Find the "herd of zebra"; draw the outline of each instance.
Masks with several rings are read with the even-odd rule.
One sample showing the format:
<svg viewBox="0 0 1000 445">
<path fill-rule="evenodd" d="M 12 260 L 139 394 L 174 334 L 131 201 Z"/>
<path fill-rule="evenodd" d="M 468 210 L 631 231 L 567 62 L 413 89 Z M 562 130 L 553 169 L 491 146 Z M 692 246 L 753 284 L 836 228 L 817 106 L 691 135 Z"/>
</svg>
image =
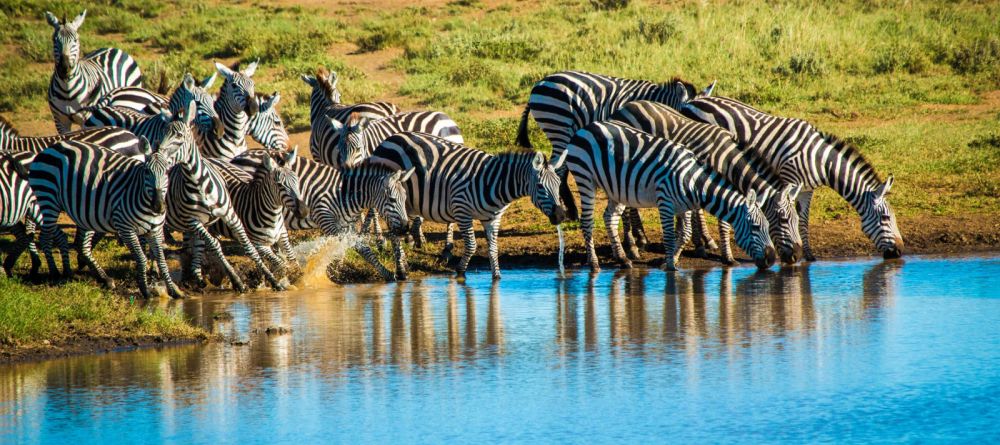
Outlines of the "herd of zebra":
<svg viewBox="0 0 1000 445">
<path fill-rule="evenodd" d="M 499 278 L 497 238 L 503 213 L 514 200 L 527 195 L 552 224 L 579 219 L 590 268 L 599 269 L 593 235 L 596 192 L 601 189 L 609 200 L 603 216 L 615 260 L 628 267 L 646 241 L 637 209 L 658 207 L 666 255 L 662 268 L 675 270 L 681 249 L 692 238 L 699 251 L 716 246 L 706 230 L 703 209 L 719 218 L 722 259 L 734 263 L 730 238 L 763 269 L 781 261 L 813 260 L 808 233 L 809 206 L 814 188 L 830 185 L 860 213 L 864 232 L 887 259 L 900 256 L 904 245 L 886 197 L 893 178 L 882 181 L 856 148 L 799 120 L 773 116 L 731 99 L 711 96 L 715 83 L 701 92 L 680 78 L 661 84 L 572 71 L 551 74 L 534 85 L 519 127 L 517 144 L 529 149 L 528 122 L 532 116 L 552 144 L 552 156 L 525 149 L 494 155 L 466 146 L 456 123 L 444 113 L 429 111 L 402 112 L 391 102 L 341 104 L 337 75 L 322 68 L 301 78 L 310 86 L 310 159 L 297 155 L 276 108 L 281 95 L 257 95 L 253 78 L 257 62 L 241 68 L 215 63 L 216 73 L 199 83 L 188 73 L 169 97 L 144 89 L 136 60 L 119 49 L 104 48 L 82 56 L 78 31 L 87 11 L 70 21 L 45 14 L 53 30 L 54 69 L 48 96 L 58 135 L 26 138 L 0 118 L 0 226 L 16 236 L 3 265 L 8 275 L 25 249 L 31 251 L 31 275 L 37 274 L 44 254 L 52 278 L 70 275 L 70 244 L 57 219 L 65 213 L 76 227 L 74 247 L 81 267 L 89 268 L 105 286 L 114 284 L 94 258 L 91 245 L 103 234 L 115 234 L 135 258 L 137 287 L 148 298 L 150 273 L 163 281 L 171 297 L 184 295 L 168 272 L 163 246 L 171 232 L 181 232 L 189 260 L 181 266 L 189 286 L 206 287 L 202 267 L 206 248 L 224 267 L 234 289 L 243 292 L 247 286 L 222 253 L 219 236 L 236 240 L 273 288 L 283 288 L 275 274 L 294 264 L 288 230 L 319 229 L 326 235 L 373 232 L 381 240 L 380 217 L 386 221 L 395 257 L 394 273 L 382 265 L 368 244 L 372 237 L 358 236 L 354 247 L 386 280 L 405 279 L 407 272 L 402 240 L 410 235 L 418 248 L 425 242 L 421 229 L 423 219 L 447 224 L 444 256 L 450 257 L 455 226 L 464 240 L 464 252 L 456 270 L 462 275 L 476 249 L 473 220 L 483 223 L 493 277 Z M 580 207 L 567 182 L 570 172 L 577 183 Z M 218 94 L 208 93 L 219 74 L 223 78 Z M 248 136 L 266 148 L 248 150 Z M 617 227 L 624 213 L 624 246 Z M 60 250 L 62 275 L 51 251 Z M 156 266 L 150 271 L 146 252 Z"/>
</svg>

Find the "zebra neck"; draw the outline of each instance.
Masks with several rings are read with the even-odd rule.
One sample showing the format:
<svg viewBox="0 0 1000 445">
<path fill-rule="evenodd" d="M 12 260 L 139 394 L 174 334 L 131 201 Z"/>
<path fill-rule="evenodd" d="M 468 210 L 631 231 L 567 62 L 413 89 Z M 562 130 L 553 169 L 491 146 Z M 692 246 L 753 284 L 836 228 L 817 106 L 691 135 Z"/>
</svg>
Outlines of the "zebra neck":
<svg viewBox="0 0 1000 445">
<path fill-rule="evenodd" d="M 245 144 L 244 138 L 249 119 L 245 111 L 241 109 L 229 95 L 223 95 L 220 99 L 215 102 L 216 106 L 216 111 L 219 115 L 224 127 L 224 131 L 223 138 L 234 141 L 241 146 Z"/>
<path fill-rule="evenodd" d="M 258 207 L 260 211 L 267 211 L 283 205 L 280 195 L 278 184 L 263 175 L 265 174 L 258 173 L 250 183 L 246 185 L 248 196 L 255 196 L 260 197 L 259 203 L 263 205 Z"/>
<path fill-rule="evenodd" d="M 484 193 L 492 196 L 497 204 L 506 204 L 520 197 L 529 196 L 532 192 L 533 174 L 532 162 L 535 156 L 532 152 L 524 154 L 503 154 L 492 157 L 486 162 L 477 181 Z"/>
<path fill-rule="evenodd" d="M 829 186 L 850 203 L 853 208 L 860 212 L 865 191 L 866 192 L 877 189 L 881 182 L 877 177 L 873 168 L 856 150 L 846 150 L 835 144 L 826 143 L 820 153 L 829 153 L 829 156 L 820 156 L 826 159 L 822 169 L 817 169 L 824 172 L 821 184 Z"/>
<path fill-rule="evenodd" d="M 718 218 L 734 225 L 738 223 L 740 214 L 745 211 L 745 200 L 740 193 L 719 174 L 714 171 L 707 175 L 698 175 L 693 182 L 695 189 L 696 204 Z"/>
<path fill-rule="evenodd" d="M 310 100 L 310 122 L 312 123 L 326 116 L 325 110 L 331 107 L 332 104 L 327 100 L 325 96 L 318 88 L 314 88 Z"/>
</svg>

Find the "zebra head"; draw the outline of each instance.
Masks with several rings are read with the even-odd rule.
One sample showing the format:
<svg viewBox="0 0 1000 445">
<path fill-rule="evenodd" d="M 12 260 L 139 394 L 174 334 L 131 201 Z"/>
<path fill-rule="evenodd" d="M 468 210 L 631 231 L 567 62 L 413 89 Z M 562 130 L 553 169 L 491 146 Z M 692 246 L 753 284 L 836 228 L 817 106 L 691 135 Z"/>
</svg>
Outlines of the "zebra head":
<svg viewBox="0 0 1000 445">
<path fill-rule="evenodd" d="M 172 115 L 166 110 L 162 111 L 160 118 L 168 122 L 163 138 L 159 144 L 157 151 L 171 158 L 173 162 L 189 165 L 193 164 L 198 151 L 192 129 L 197 113 L 197 104 L 193 101 L 189 101 L 186 107 L 179 112 Z"/>
<path fill-rule="evenodd" d="M 277 110 L 277 105 L 281 99 L 280 93 L 276 91 L 270 96 L 256 96 L 254 100 L 258 102 L 259 106 L 259 110 L 258 114 L 251 118 L 248 125 L 251 136 L 266 148 L 276 150 L 287 150 L 289 139 L 287 131 Z"/>
<path fill-rule="evenodd" d="M 222 86 L 219 99 L 230 105 L 232 109 L 245 111 L 248 116 L 252 117 L 258 113 L 258 103 L 254 100 L 255 94 L 255 85 L 252 77 L 257 69 L 258 63 L 254 62 L 248 65 L 245 69 L 239 70 L 227 67 L 220 63 L 216 62 L 216 67 L 218 71 L 225 79 Z"/>
<path fill-rule="evenodd" d="M 195 122 L 199 130 L 205 133 L 214 131 L 216 137 L 222 138 L 225 128 L 214 106 L 215 98 L 205 90 L 202 86 L 198 84 L 190 73 L 186 73 L 181 84 L 170 98 L 170 108 L 175 112 L 191 101 L 195 102 L 197 110 L 196 120 Z"/>
<path fill-rule="evenodd" d="M 556 225 L 566 219 L 566 207 L 559 197 L 560 183 L 560 177 L 556 170 L 561 169 L 570 150 L 563 150 L 562 154 L 551 162 L 546 162 L 545 156 L 539 152 L 535 154 L 532 160 L 532 171 L 533 177 L 531 195 L 532 203 L 548 217 L 551 224 Z"/>
<path fill-rule="evenodd" d="M 736 221 L 733 225 L 735 232 L 735 242 L 743 250 L 751 256 L 758 268 L 765 269 L 773 265 L 776 260 L 776 253 L 769 232 L 769 223 L 762 210 L 763 201 L 759 200 L 755 191 L 750 189 L 745 198 L 737 200 L 742 202 L 738 204 Z"/>
<path fill-rule="evenodd" d="M 276 160 L 271 156 L 264 156 L 262 166 L 264 171 L 267 176 L 278 188 L 285 203 L 291 203 L 294 212 L 296 217 L 302 219 L 308 218 L 309 214 L 309 207 L 305 201 L 300 189 L 298 176 L 292 168 L 293 163 L 297 161 L 297 153 L 298 147 L 294 146 L 290 151 L 280 153 L 280 160 Z"/>
<path fill-rule="evenodd" d="M 676 77 L 667 82 L 659 85 L 654 94 L 654 100 L 679 110 L 681 106 L 697 97 L 698 93 L 694 85 Z M 711 89 L 706 89 L 709 95 L 711 93 Z"/>
<path fill-rule="evenodd" d="M 83 24 L 86 14 L 86 9 L 71 22 L 67 22 L 64 15 L 62 23 L 50 12 L 46 12 L 46 18 L 49 24 L 54 28 L 53 39 L 53 53 L 56 66 L 56 72 L 59 78 L 64 80 L 74 73 L 80 58 L 80 45 L 78 31 L 79 27 Z"/>
<path fill-rule="evenodd" d="M 166 211 L 166 196 L 168 189 L 168 172 L 173 163 L 169 157 L 162 152 L 156 152 L 149 156 L 143 165 L 144 169 L 144 189 L 145 193 L 150 200 L 152 209 L 156 214 L 161 215 Z"/>
<path fill-rule="evenodd" d="M 353 167 L 363 162 L 370 154 L 366 148 L 366 136 L 365 131 L 368 125 L 368 121 L 361 118 L 360 113 L 352 113 L 349 117 L 346 123 L 340 130 L 340 138 L 338 143 L 337 158 L 337 166 L 340 168 Z M 334 128 L 338 128 L 338 124 L 333 124 Z"/>
<path fill-rule="evenodd" d="M 863 192 L 860 206 L 863 232 L 875 243 L 877 249 L 881 252 L 886 259 L 892 259 L 902 257 L 904 243 L 898 228 L 894 213 L 886 198 L 893 184 L 893 177 L 890 175 L 885 182 L 867 191 Z"/>
<path fill-rule="evenodd" d="M 376 189 L 373 198 L 373 206 L 386 221 L 392 236 L 404 236 L 409 230 L 409 220 L 406 208 L 407 204 L 407 197 L 405 185 L 413 175 L 416 168 L 412 167 L 404 171 L 394 171 L 383 176 L 381 186 Z M 381 168 L 379 167 L 364 167 L 368 168 Z"/>
<path fill-rule="evenodd" d="M 325 99 L 330 104 L 341 104 L 341 95 L 337 85 L 339 79 L 337 73 L 329 71 L 324 67 L 320 67 L 317 71 L 315 79 L 319 88 Z"/>
<path fill-rule="evenodd" d="M 771 237 L 779 251 L 782 261 L 789 264 L 794 264 L 802 255 L 802 243 L 798 228 L 799 220 L 796 205 L 796 199 L 802 188 L 802 184 L 788 184 L 778 191 L 760 199 L 764 202 L 764 212 L 769 223 Z"/>
</svg>

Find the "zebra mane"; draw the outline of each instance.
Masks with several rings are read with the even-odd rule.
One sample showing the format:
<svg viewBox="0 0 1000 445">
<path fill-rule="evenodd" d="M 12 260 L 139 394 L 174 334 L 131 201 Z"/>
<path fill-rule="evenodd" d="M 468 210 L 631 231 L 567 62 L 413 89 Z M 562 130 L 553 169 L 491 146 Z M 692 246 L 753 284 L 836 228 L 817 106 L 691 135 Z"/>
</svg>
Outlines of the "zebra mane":
<svg viewBox="0 0 1000 445">
<path fill-rule="evenodd" d="M 508 159 L 517 158 L 527 155 L 534 155 L 536 152 L 530 149 L 514 149 L 494 154 L 491 155 L 498 160 L 504 160 Z"/>
<path fill-rule="evenodd" d="M 0 132 L 5 132 L 10 134 L 16 137 L 20 137 L 20 134 L 11 122 L 6 118 L 0 115 Z"/>
<path fill-rule="evenodd" d="M 351 167 L 344 167 L 340 168 L 341 175 L 346 178 L 349 177 L 362 176 L 370 174 L 390 174 L 395 172 L 396 170 L 390 168 L 384 165 L 367 162 Z"/>
<path fill-rule="evenodd" d="M 856 158 L 862 161 L 855 164 L 860 174 L 868 179 L 872 179 L 880 183 L 884 181 L 875 170 L 872 164 L 856 145 L 846 140 L 839 138 L 834 135 L 817 130 L 823 139 L 833 147 L 835 152 L 839 153 L 846 158 Z"/>
<path fill-rule="evenodd" d="M 672 77 L 667 85 L 671 85 L 675 83 L 680 83 L 687 91 L 690 97 L 692 98 L 696 96 L 698 92 L 696 87 L 690 82 L 684 80 L 678 76 Z"/>
</svg>

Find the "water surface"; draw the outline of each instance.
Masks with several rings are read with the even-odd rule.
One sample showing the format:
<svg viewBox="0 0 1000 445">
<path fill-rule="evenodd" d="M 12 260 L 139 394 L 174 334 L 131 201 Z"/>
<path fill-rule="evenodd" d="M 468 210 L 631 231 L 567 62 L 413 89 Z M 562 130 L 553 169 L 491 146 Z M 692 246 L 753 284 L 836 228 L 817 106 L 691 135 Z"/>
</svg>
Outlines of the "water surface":
<svg viewBox="0 0 1000 445">
<path fill-rule="evenodd" d="M 363 285 L 246 296 L 208 296 L 167 303 L 202 324 L 248 345 L 212 344 L 81 357 L 0 368 L 0 443 L 128 443 L 491 442 L 837 442 L 997 442 L 1000 434 L 1000 256 L 954 258 L 907 258 L 905 262 L 822 262 L 758 274 L 753 268 L 687 270 L 671 275 L 655 270 L 607 271 L 595 276 L 572 270 L 564 280 L 551 270 L 507 270 L 500 283 L 492 284 L 488 273 L 471 273 L 464 284 L 442 277 L 389 285 Z M 290 335 L 264 335 L 268 326 L 292 327 Z M 232 321 L 213 320 L 216 312 L 232 313 Z"/>
</svg>

